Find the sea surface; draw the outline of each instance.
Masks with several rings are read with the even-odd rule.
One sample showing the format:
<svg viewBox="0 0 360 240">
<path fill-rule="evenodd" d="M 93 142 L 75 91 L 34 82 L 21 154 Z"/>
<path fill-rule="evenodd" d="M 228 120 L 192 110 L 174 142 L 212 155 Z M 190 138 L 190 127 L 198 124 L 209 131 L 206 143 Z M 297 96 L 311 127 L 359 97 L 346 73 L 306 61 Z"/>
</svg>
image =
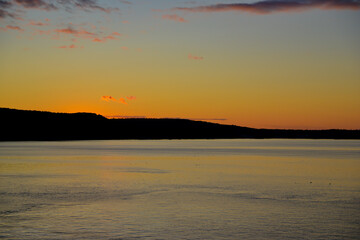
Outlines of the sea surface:
<svg viewBox="0 0 360 240">
<path fill-rule="evenodd" d="M 201 239 L 360 239 L 360 141 L 342 140 L 150 140 L 143 141 L 135 140 L 120 141 L 108 141 L 21 142 L 0 142 L 0 238 L 5 239 Z"/>
</svg>

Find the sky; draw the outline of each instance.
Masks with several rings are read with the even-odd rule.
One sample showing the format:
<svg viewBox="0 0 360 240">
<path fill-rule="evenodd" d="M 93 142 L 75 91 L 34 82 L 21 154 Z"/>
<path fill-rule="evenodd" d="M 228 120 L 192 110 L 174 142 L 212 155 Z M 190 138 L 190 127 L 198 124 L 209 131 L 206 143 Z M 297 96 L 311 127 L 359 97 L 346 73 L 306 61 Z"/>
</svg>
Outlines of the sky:
<svg viewBox="0 0 360 240">
<path fill-rule="evenodd" d="M 145 0 L 0 0 L 0 107 L 58 112 L 92 112 L 111 117 L 183 118 L 259 128 L 310 129 L 360 129 L 360 0 Z"/>
</svg>

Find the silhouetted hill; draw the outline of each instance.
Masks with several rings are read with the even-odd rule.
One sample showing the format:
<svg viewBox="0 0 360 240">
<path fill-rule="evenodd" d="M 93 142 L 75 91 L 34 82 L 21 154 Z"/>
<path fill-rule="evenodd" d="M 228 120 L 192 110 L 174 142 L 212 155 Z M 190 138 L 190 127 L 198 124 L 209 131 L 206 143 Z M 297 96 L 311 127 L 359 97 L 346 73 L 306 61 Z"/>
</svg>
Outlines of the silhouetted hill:
<svg viewBox="0 0 360 240">
<path fill-rule="evenodd" d="M 0 121 L 2 130 L 0 134 L 0 141 L 60 140 L 85 140 L 108 139 L 209 139 L 232 138 L 299 138 L 322 139 L 360 139 L 360 130 L 289 130 L 267 129 L 258 129 L 228 125 L 182 119 L 108 119 L 100 115 L 89 113 L 73 113 L 75 114 L 19 110 L 4 108 L 0 108 Z"/>
</svg>

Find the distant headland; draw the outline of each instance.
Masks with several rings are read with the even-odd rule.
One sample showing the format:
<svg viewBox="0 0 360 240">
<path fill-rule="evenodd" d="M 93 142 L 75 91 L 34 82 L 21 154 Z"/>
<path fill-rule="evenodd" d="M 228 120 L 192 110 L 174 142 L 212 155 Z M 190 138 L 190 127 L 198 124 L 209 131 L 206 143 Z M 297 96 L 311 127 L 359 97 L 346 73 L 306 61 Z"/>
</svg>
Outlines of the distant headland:
<svg viewBox="0 0 360 240">
<path fill-rule="evenodd" d="M 20 110 L 5 108 L 0 108 L 0 121 L 1 125 L 0 141 L 48 141 L 71 140 L 109 140 L 132 139 L 224 139 L 247 138 L 261 139 L 274 138 L 301 139 L 360 139 L 360 130 L 343 130 L 339 129 L 323 130 L 294 130 L 272 129 L 259 129 L 230 125 L 226 125 L 201 121 L 197 121 L 184 119 L 152 119 L 144 118 L 122 119 L 109 119 L 93 113 L 57 113 L 37 111 Z"/>
</svg>

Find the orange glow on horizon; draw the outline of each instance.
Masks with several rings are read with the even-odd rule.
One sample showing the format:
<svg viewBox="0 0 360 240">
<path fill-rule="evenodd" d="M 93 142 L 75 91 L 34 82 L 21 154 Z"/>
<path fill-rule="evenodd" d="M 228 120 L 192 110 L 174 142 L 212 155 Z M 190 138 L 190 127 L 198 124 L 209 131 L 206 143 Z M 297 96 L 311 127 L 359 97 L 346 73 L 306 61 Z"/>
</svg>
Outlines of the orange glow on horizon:
<svg viewBox="0 0 360 240">
<path fill-rule="evenodd" d="M 355 30 L 360 16 L 360 3 L 351 0 L 337 1 L 330 0 L 301 2 L 268 0 L 249 3 L 229 3 L 209 5 L 188 5 L 175 1 L 163 1 L 161 5 L 149 2 L 149 7 L 136 7 L 138 3 L 132 3 L 134 7 L 131 11 L 124 1 L 90 1 L 57 1 L 55 5 L 47 1 L 38 1 L 34 6 L 23 1 L 5 3 L 1 6 L 0 37 L 0 107 L 58 112 L 91 112 L 109 116 L 145 116 L 151 118 L 169 118 L 202 119 L 219 123 L 260 128 L 307 129 L 360 129 L 360 64 L 359 46 L 360 32 Z"/>
</svg>

